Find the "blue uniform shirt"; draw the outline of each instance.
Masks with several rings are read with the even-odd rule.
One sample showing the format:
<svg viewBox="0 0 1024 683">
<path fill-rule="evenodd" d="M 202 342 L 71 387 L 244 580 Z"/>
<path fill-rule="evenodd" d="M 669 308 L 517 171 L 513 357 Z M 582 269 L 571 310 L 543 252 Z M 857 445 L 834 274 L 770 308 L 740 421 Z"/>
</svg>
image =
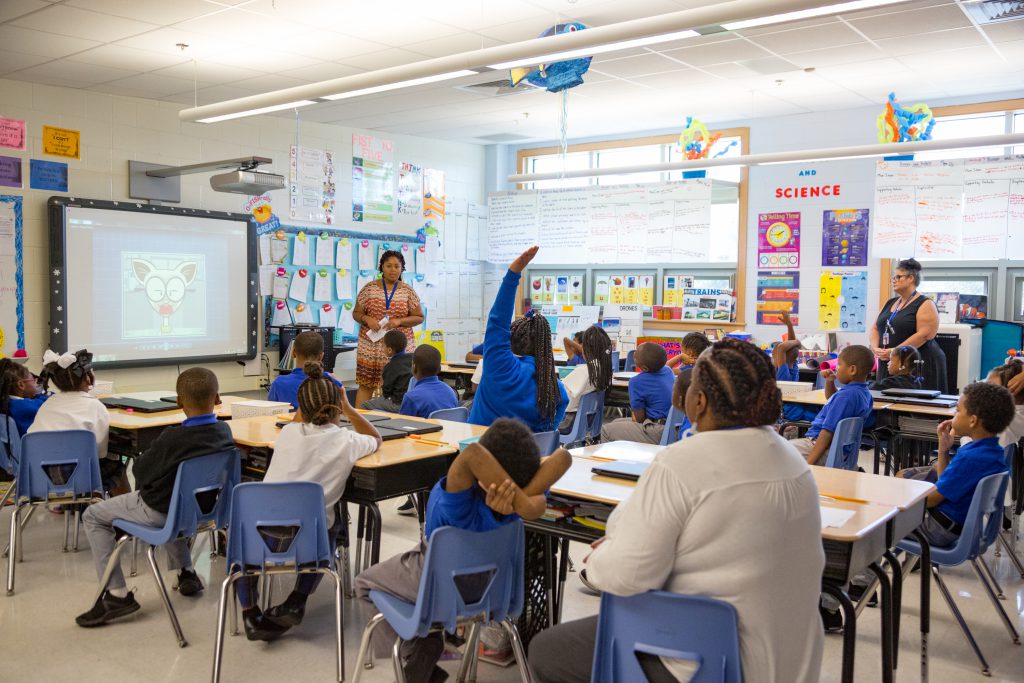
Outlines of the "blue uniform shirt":
<svg viewBox="0 0 1024 683">
<path fill-rule="evenodd" d="M 484 492 L 476 482 L 464 491 L 452 493 L 445 490 L 447 477 L 443 477 L 433 488 L 429 497 L 425 518 L 425 534 L 428 541 L 435 529 L 445 526 L 451 526 L 470 531 L 487 531 L 496 529 L 519 518 L 516 514 L 504 516 L 498 514 L 486 505 Z"/>
<path fill-rule="evenodd" d="M 10 416 L 14 421 L 18 429 L 19 435 L 24 436 L 31 425 L 34 421 L 36 414 L 49 395 L 45 394 L 40 394 L 33 398 L 28 398 L 10 397 L 8 410 Z"/>
<path fill-rule="evenodd" d="M 585 360 L 582 355 L 578 354 L 568 358 L 566 362 L 566 366 L 575 366 L 585 364 Z"/>
<path fill-rule="evenodd" d="M 483 350 L 484 346 L 482 342 L 481 344 L 477 344 L 472 347 L 471 353 L 477 355 L 483 355 Z"/>
<path fill-rule="evenodd" d="M 851 417 L 861 417 L 866 420 L 870 417 L 872 410 L 872 397 L 865 382 L 852 382 L 845 385 L 830 398 L 818 413 L 806 434 L 807 438 L 816 438 L 823 429 L 835 433 L 838 423 L 843 419 Z"/>
<path fill-rule="evenodd" d="M 799 370 L 797 361 L 792 363 L 793 364 L 780 366 L 776 371 L 776 379 L 782 381 L 792 381 L 794 382 L 799 381 Z"/>
<path fill-rule="evenodd" d="M 938 479 L 936 485 L 938 491 L 945 499 L 936 509 L 958 524 L 964 524 L 977 485 L 983 477 L 1007 471 L 1004 449 L 1000 445 L 997 437 L 988 437 L 962 445 Z"/>
<path fill-rule="evenodd" d="M 657 420 L 665 419 L 671 407 L 673 386 L 676 378 L 670 367 L 665 366 L 656 372 L 643 372 L 629 380 L 628 389 L 631 410 L 644 410 L 646 419 Z"/>
<path fill-rule="evenodd" d="M 400 414 L 427 418 L 433 411 L 457 407 L 458 399 L 453 389 L 443 382 L 436 376 L 420 378 L 413 388 L 406 393 L 402 401 L 400 409 Z"/>
<path fill-rule="evenodd" d="M 286 375 L 281 375 L 272 382 L 268 397 L 269 401 L 289 402 L 293 408 L 298 410 L 297 395 L 299 387 L 306 377 L 302 368 L 297 367 Z M 337 386 L 342 387 L 341 383 L 328 374 L 326 374 Z"/>
</svg>

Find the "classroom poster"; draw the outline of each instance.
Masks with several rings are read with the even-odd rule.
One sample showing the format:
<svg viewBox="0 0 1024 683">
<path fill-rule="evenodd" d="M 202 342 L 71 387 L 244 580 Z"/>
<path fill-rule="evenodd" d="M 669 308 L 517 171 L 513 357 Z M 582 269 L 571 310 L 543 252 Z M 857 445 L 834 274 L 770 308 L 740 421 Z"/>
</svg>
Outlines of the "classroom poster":
<svg viewBox="0 0 1024 683">
<path fill-rule="evenodd" d="M 867 271 L 829 271 L 821 271 L 820 279 L 819 328 L 826 331 L 864 332 L 867 307 Z"/>
<path fill-rule="evenodd" d="M 683 320 L 712 321 L 728 322 L 732 320 L 735 303 L 735 297 L 732 290 L 696 288 L 689 288 L 684 290 L 683 308 Z"/>
<path fill-rule="evenodd" d="M 20 158 L 14 157 L 0 156 L 0 186 L 12 187 L 20 189 L 23 187 L 22 166 L 22 162 Z"/>
<path fill-rule="evenodd" d="M 30 159 L 30 189 L 48 190 L 62 192 L 68 192 L 68 165 L 64 163 Z"/>
<path fill-rule="evenodd" d="M 800 212 L 775 212 L 759 214 L 758 229 L 758 267 L 774 269 L 797 269 L 800 265 Z"/>
<path fill-rule="evenodd" d="M 799 324 L 799 283 L 800 271 L 757 271 L 757 283 L 756 320 L 758 325 L 784 325 L 780 313 L 784 311 L 789 311 L 794 325 Z"/>
<path fill-rule="evenodd" d="M 317 223 L 334 224 L 335 196 L 335 188 L 333 156 L 329 151 L 291 145 L 290 150 L 290 180 L 289 184 L 290 204 L 290 217 L 293 219 Z"/>
<path fill-rule="evenodd" d="M 423 171 L 422 167 L 408 162 L 401 162 L 399 167 L 397 197 L 397 212 L 401 215 L 419 215 L 422 209 L 422 185 Z"/>
<path fill-rule="evenodd" d="M 608 277 L 610 282 L 609 291 L 609 299 L 608 303 L 613 304 L 621 304 L 625 303 L 625 275 L 612 275 Z"/>
<path fill-rule="evenodd" d="M 681 342 L 681 337 L 657 337 L 651 336 L 649 337 L 638 337 L 636 341 L 638 346 L 641 344 L 650 342 L 662 346 L 665 350 L 669 359 L 682 353 Z"/>
<path fill-rule="evenodd" d="M 638 303 L 651 307 L 654 303 L 654 275 L 642 275 L 637 277 Z"/>
<path fill-rule="evenodd" d="M 610 277 L 605 275 L 595 276 L 595 281 L 594 304 L 605 304 L 610 303 Z"/>
<path fill-rule="evenodd" d="M 394 144 L 392 140 L 388 140 L 369 135 L 353 133 L 352 141 L 352 220 L 358 222 L 392 223 L 394 219 Z"/>
<path fill-rule="evenodd" d="M 11 195 L 0 195 L 0 357 L 5 356 L 24 355 L 25 343 L 24 321 L 22 243 L 23 217 L 22 211 L 23 197 Z"/>
<path fill-rule="evenodd" d="M 821 265 L 827 267 L 850 267 L 867 266 L 869 225 L 869 209 L 852 209 L 850 210 L 827 210 L 823 212 L 822 255 Z"/>
<path fill-rule="evenodd" d="M 662 302 L 662 306 L 673 307 L 681 307 L 683 304 L 683 290 L 694 287 L 694 280 L 693 276 L 687 275 L 663 275 Z"/>
<path fill-rule="evenodd" d="M 579 275 L 569 275 L 569 299 L 571 304 L 583 304 L 583 278 Z"/>
<path fill-rule="evenodd" d="M 957 321 L 958 313 L 959 293 L 955 292 L 923 293 L 927 297 L 932 299 L 936 304 L 940 323 L 954 323 Z"/>
<path fill-rule="evenodd" d="M 43 153 L 48 155 L 79 159 L 81 158 L 80 143 L 80 131 L 43 125 Z"/>
<path fill-rule="evenodd" d="M 445 219 L 445 176 L 444 171 L 436 169 L 425 169 L 423 173 L 423 216 L 429 218 Z"/>
<path fill-rule="evenodd" d="M 24 151 L 26 148 L 26 121 L 17 119 L 4 117 L 0 117 L 0 147 Z"/>
</svg>

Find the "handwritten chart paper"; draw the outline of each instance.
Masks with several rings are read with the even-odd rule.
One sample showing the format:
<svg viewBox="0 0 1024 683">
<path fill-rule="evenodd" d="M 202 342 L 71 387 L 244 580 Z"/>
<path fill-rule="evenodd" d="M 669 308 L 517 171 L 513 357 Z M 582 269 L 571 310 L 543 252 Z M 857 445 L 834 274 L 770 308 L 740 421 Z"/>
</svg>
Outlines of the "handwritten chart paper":
<svg viewBox="0 0 1024 683">
<path fill-rule="evenodd" d="M 368 222 L 392 223 L 394 219 L 394 145 L 393 141 L 362 134 L 352 134 L 352 141 L 352 220 L 358 222 Z"/>
</svg>

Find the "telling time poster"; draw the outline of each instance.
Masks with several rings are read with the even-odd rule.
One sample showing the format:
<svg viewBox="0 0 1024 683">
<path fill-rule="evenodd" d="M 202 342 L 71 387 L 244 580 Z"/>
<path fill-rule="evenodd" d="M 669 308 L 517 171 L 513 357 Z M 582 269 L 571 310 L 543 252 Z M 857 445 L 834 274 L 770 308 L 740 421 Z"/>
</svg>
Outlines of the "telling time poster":
<svg viewBox="0 0 1024 683">
<path fill-rule="evenodd" d="M 759 213 L 758 234 L 758 267 L 762 269 L 798 269 L 800 265 L 800 212 L 795 212 Z"/>
</svg>

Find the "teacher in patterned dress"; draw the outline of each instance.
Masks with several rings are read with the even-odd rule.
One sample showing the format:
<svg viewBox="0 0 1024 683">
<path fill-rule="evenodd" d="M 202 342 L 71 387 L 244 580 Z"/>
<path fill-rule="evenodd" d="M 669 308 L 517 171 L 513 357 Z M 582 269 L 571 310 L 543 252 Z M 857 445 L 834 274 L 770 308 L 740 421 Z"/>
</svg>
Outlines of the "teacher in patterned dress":
<svg viewBox="0 0 1024 683">
<path fill-rule="evenodd" d="M 946 356 L 935 340 L 939 325 L 938 311 L 935 303 L 916 289 L 920 285 L 922 268 L 919 262 L 911 258 L 899 262 L 892 277 L 892 289 L 897 296 L 890 299 L 882 308 L 874 326 L 869 331 L 871 348 L 877 359 L 876 379 L 880 380 L 887 376 L 887 365 L 892 349 L 902 346 L 910 346 L 919 350 L 922 360 L 920 371 L 915 373 L 921 377 L 921 388 L 947 392 L 947 379 Z"/>
<path fill-rule="evenodd" d="M 419 298 L 411 286 L 402 281 L 401 277 L 406 268 L 404 257 L 399 251 L 387 250 L 381 256 L 378 268 L 382 277 L 365 285 L 358 293 L 353 314 L 354 321 L 360 325 L 357 354 L 356 380 L 359 385 L 355 405 L 360 406 L 371 397 L 382 382 L 383 369 L 388 360 L 383 342 L 379 340 L 375 342 L 368 337 L 368 332 L 395 329 L 402 331 L 408 337 L 407 352 L 415 350 L 413 327 L 422 323 L 424 319 Z"/>
</svg>

